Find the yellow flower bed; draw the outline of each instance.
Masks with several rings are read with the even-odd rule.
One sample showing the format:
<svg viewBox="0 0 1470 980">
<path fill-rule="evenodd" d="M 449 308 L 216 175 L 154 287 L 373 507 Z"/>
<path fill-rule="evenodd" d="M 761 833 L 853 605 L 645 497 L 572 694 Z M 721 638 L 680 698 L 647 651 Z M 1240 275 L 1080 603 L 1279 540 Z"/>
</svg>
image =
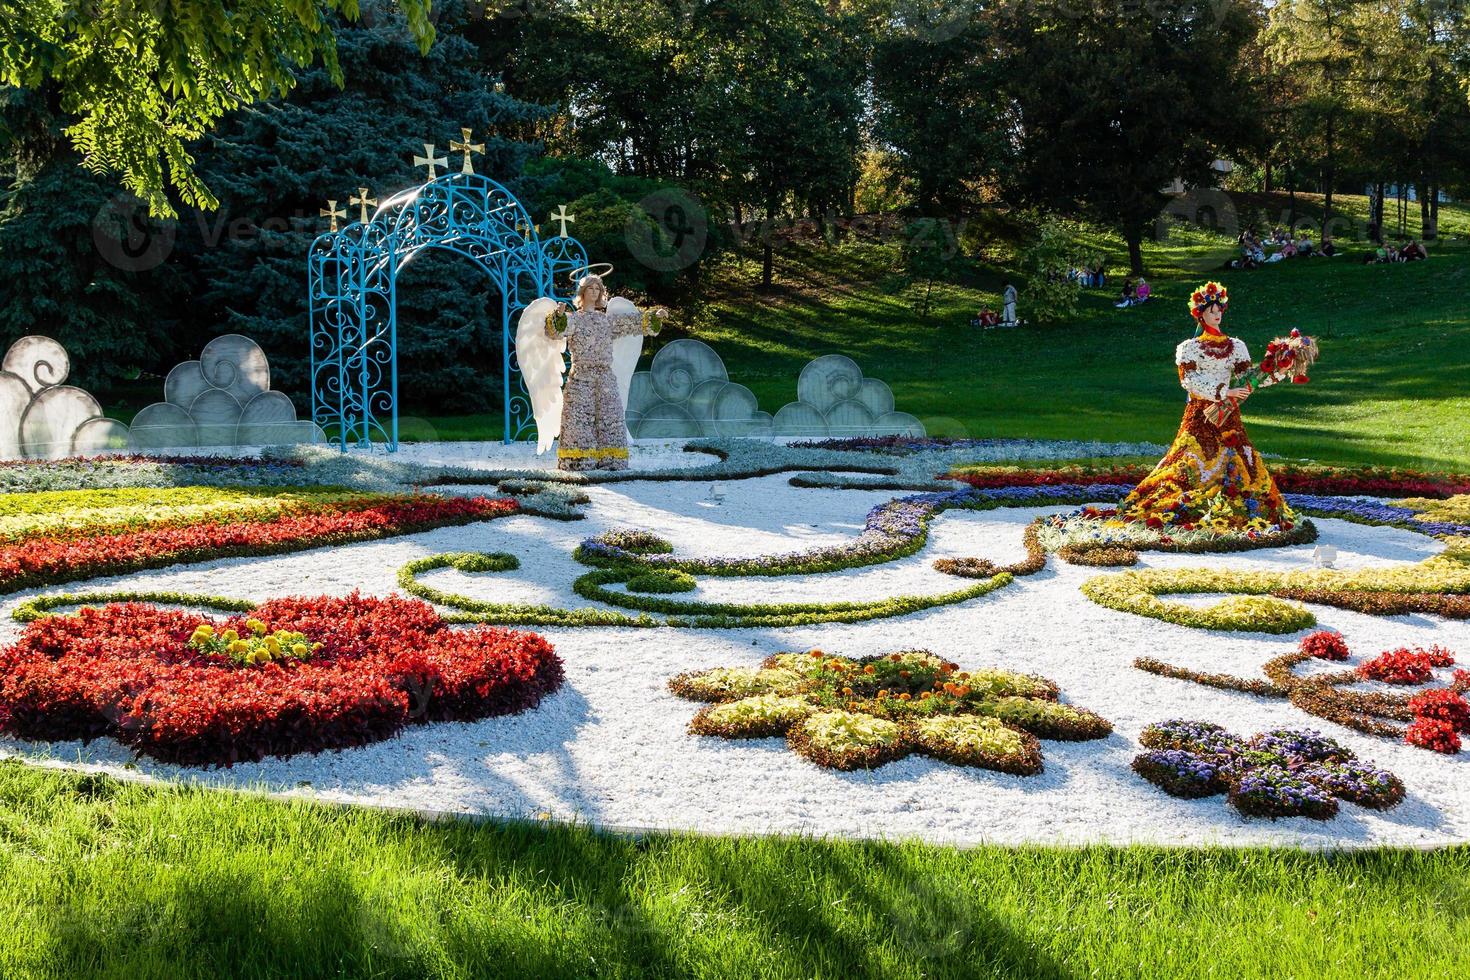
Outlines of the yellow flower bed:
<svg viewBox="0 0 1470 980">
<path fill-rule="evenodd" d="M 899 743 L 903 731 L 902 726 L 894 722 L 859 713 L 840 710 L 826 710 L 812 715 L 799 728 L 813 747 L 821 751 L 841 755 L 873 748 L 893 746 Z"/>
<path fill-rule="evenodd" d="M 1420 521 L 1465 524 L 1470 524 L 1470 495 L 1458 495 L 1445 499 L 1414 498 L 1395 501 L 1391 501 L 1394 505 L 1409 508 L 1419 512 L 1414 518 Z"/>
<path fill-rule="evenodd" d="M 916 721 L 914 728 L 919 737 L 947 744 L 962 752 L 999 756 L 1012 756 L 1024 752 L 1028 744 L 1024 734 L 1003 724 L 998 719 L 982 716 L 937 716 Z"/>
<path fill-rule="evenodd" d="M 1414 565 L 1346 571 L 1324 570 L 1286 572 L 1197 569 L 1140 570 L 1091 578 L 1081 588 L 1086 597 L 1104 607 L 1194 628 L 1275 633 L 1289 633 L 1316 625 L 1315 617 L 1302 605 L 1271 597 L 1273 593 L 1289 590 L 1437 594 L 1470 594 L 1470 539 L 1449 539 L 1447 552 Z M 1163 595 L 1228 593 L 1224 600 L 1203 608 L 1158 598 Z"/>
<path fill-rule="evenodd" d="M 718 668 L 677 678 L 671 685 L 680 696 L 699 701 L 723 700 L 779 691 L 786 692 L 798 686 L 803 678 L 793 670 L 775 667 L 771 668 Z"/>
<path fill-rule="evenodd" d="M 732 738 L 748 734 L 760 736 L 777 734 L 793 723 L 810 715 L 817 709 L 805 698 L 771 694 L 764 694 L 711 706 L 704 715 L 706 727 Z"/>
<path fill-rule="evenodd" d="M 57 535 L 78 536 L 135 530 L 148 527 L 179 526 L 207 521 L 259 520 L 280 514 L 349 501 L 369 501 L 382 496 L 332 488 L 301 489 L 178 487 L 174 488 L 117 488 L 0 494 L 0 541 L 14 541 L 32 537 Z"/>
</svg>

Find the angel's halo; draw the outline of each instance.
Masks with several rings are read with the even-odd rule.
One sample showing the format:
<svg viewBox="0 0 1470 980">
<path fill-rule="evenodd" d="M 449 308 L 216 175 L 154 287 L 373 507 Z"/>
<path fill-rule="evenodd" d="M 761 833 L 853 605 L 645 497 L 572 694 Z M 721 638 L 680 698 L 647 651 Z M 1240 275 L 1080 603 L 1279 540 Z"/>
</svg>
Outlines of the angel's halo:
<svg viewBox="0 0 1470 980">
<path fill-rule="evenodd" d="M 593 275 L 603 278 L 613 275 L 614 267 L 611 263 L 597 263 L 587 265 L 571 272 L 570 276 L 573 281 L 578 281 L 587 276 Z"/>
</svg>

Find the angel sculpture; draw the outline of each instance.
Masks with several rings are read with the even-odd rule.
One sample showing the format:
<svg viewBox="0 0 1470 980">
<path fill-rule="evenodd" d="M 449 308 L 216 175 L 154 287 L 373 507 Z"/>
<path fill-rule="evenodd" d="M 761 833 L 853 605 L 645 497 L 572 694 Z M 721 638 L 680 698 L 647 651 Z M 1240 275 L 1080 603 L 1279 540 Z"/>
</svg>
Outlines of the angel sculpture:
<svg viewBox="0 0 1470 980">
<path fill-rule="evenodd" d="M 559 436 L 558 469 L 569 471 L 597 469 L 620 470 L 628 468 L 629 444 L 625 408 L 644 335 L 657 335 L 668 312 L 662 308 L 643 314 L 626 298 L 611 297 L 600 275 L 585 275 L 578 283 L 573 308 L 545 297 L 530 303 L 519 319 L 516 341 L 517 354 L 538 428 L 538 455 L 545 453 Z M 569 347 L 572 355 L 571 372 L 562 388 L 563 355 Z"/>
</svg>

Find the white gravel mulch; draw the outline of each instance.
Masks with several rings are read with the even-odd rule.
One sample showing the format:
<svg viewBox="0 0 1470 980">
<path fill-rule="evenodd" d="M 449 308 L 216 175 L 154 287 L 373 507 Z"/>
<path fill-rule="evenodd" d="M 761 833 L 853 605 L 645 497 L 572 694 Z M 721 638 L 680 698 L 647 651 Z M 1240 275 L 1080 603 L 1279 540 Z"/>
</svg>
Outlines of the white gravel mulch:
<svg viewBox="0 0 1470 980">
<path fill-rule="evenodd" d="M 956 842 L 1274 843 L 1308 847 L 1441 844 L 1470 840 L 1470 751 L 1451 758 L 1357 733 L 1306 715 L 1283 701 L 1258 699 L 1146 674 L 1130 666 L 1143 653 L 1185 666 L 1255 677 L 1268 659 L 1293 648 L 1298 638 L 1201 632 L 1103 609 L 1079 594 L 1081 582 L 1102 572 L 1052 561 L 1047 569 L 984 598 L 911 616 L 859 624 L 731 631 L 544 629 L 566 663 L 567 684 L 537 710 L 512 718 L 411 728 L 398 738 L 364 748 L 212 770 L 183 769 L 136 758 L 111 740 L 43 745 L 0 741 L 0 752 L 66 765 L 334 800 L 440 811 L 581 820 L 603 825 L 741 833 L 792 832 Z M 1063 698 L 1110 718 L 1117 730 L 1106 740 L 1078 743 L 1043 741 L 1045 773 L 1027 778 L 956 767 L 915 756 L 870 772 L 842 773 L 818 768 L 787 750 L 781 739 L 735 742 L 686 735 L 696 705 L 672 696 L 665 683 L 678 672 L 724 665 L 749 665 L 774 652 L 815 648 L 853 657 L 923 647 L 970 667 L 992 665 L 1042 674 L 1060 683 Z M 896 495 L 890 492 L 796 489 L 777 477 L 723 482 L 724 503 L 713 502 L 707 484 L 640 482 L 591 487 L 588 520 L 570 523 L 523 517 L 310 553 L 182 567 L 67 587 L 181 590 L 261 599 L 291 594 L 391 593 L 397 568 L 414 557 L 451 550 L 511 551 L 522 559 L 518 573 L 476 576 L 441 570 L 425 580 L 473 596 L 583 607 L 569 586 L 584 569 L 569 556 L 580 539 L 610 528 L 642 526 L 668 537 L 684 554 L 735 555 L 787 552 L 855 537 L 869 508 Z M 1317 728 L 1405 780 L 1409 799 L 1381 814 L 1345 803 L 1335 821 L 1246 820 L 1219 798 L 1174 800 L 1129 770 L 1143 727 L 1173 717 L 1215 721 L 1242 735 L 1279 726 Z M 961 583 L 929 568 L 936 556 L 982 556 L 1005 562 L 1021 559 L 1023 528 L 1047 508 L 945 513 L 933 523 L 930 545 L 918 557 L 824 576 L 702 580 L 694 598 L 740 601 L 850 600 L 951 591 Z M 1470 657 L 1470 623 L 1415 616 L 1382 619 L 1319 607 L 1321 624 L 1342 631 L 1360 661 L 1395 646 L 1439 643 Z M 1341 549 L 1340 568 L 1418 562 L 1440 550 L 1440 542 L 1405 531 L 1322 519 L 1323 541 Z M 1142 567 L 1310 567 L 1312 547 L 1231 556 L 1143 555 Z M 8 614 L 21 597 L 0 605 L 0 642 L 20 632 Z"/>
</svg>

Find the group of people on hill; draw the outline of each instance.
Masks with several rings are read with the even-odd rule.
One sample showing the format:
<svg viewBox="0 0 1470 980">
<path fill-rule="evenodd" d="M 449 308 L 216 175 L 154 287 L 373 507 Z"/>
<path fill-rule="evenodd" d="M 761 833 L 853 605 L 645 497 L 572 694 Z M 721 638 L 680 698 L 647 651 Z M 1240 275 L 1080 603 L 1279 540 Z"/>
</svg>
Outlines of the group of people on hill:
<svg viewBox="0 0 1470 980">
<path fill-rule="evenodd" d="M 1339 253 L 1330 236 L 1324 236 L 1320 247 L 1315 245 L 1311 236 L 1305 229 L 1295 235 L 1279 227 L 1263 240 L 1253 229 L 1244 230 L 1239 237 L 1241 257 L 1228 263 L 1230 268 L 1251 269 L 1292 258 L 1302 258 L 1315 256 L 1334 257 Z"/>
<path fill-rule="evenodd" d="M 1098 256 L 1083 265 L 1073 269 L 1067 277 L 1084 288 L 1104 288 L 1106 284 L 1106 262 L 1104 257 Z"/>
<path fill-rule="evenodd" d="M 1425 260 L 1428 256 L 1425 246 L 1416 239 L 1411 238 L 1402 244 L 1395 246 L 1380 242 L 1376 249 L 1368 253 L 1364 259 L 1365 264 L 1395 263 Z"/>
</svg>

